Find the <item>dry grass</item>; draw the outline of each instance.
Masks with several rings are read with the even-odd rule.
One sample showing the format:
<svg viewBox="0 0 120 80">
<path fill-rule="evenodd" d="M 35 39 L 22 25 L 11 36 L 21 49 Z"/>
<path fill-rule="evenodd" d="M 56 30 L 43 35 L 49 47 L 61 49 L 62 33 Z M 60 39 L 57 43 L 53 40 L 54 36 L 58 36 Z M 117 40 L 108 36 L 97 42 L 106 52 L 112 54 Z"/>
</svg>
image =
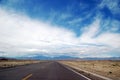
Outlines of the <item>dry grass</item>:
<svg viewBox="0 0 120 80">
<path fill-rule="evenodd" d="M 35 63 L 39 63 L 41 61 L 29 60 L 0 60 L 0 69 L 12 67 L 23 65 L 31 64 Z"/>
<path fill-rule="evenodd" d="M 78 69 L 82 69 L 90 72 L 97 73 L 97 74 L 105 76 L 115 80 L 120 80 L 120 61 L 61 61 L 61 63 L 65 64 L 74 68 Z"/>
</svg>

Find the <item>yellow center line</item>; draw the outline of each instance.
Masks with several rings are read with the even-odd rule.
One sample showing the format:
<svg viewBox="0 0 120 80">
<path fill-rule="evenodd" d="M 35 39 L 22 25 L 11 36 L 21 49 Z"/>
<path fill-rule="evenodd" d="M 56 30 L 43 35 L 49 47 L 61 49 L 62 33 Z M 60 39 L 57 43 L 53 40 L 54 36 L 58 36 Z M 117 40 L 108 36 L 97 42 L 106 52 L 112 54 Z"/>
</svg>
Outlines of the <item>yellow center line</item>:
<svg viewBox="0 0 120 80">
<path fill-rule="evenodd" d="M 30 74 L 28 75 L 21 80 L 26 80 L 32 76 L 32 74 Z"/>
</svg>

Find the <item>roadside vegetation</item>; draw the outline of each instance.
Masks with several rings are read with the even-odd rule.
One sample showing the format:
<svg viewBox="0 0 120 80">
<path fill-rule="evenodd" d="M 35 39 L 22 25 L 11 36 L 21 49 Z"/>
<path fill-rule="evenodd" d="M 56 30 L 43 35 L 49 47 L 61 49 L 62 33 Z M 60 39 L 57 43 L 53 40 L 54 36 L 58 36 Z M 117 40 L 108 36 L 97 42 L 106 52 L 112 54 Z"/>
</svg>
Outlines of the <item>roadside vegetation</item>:
<svg viewBox="0 0 120 80">
<path fill-rule="evenodd" d="M 76 60 L 78 61 L 72 60 L 70 61 L 60 61 L 60 62 L 73 68 L 78 70 L 82 70 L 80 69 L 84 70 L 94 73 L 104 76 L 108 77 L 114 80 L 120 80 L 120 61 L 118 60 L 119 61 L 115 60 L 117 61 L 107 60 L 102 60 L 98 61 L 100 60 L 95 61 L 91 60 L 92 61 L 84 61 Z"/>
<path fill-rule="evenodd" d="M 18 66 L 31 64 L 35 63 L 39 63 L 41 61 L 33 60 L 0 60 L 0 69 L 2 69 L 14 67 Z"/>
</svg>

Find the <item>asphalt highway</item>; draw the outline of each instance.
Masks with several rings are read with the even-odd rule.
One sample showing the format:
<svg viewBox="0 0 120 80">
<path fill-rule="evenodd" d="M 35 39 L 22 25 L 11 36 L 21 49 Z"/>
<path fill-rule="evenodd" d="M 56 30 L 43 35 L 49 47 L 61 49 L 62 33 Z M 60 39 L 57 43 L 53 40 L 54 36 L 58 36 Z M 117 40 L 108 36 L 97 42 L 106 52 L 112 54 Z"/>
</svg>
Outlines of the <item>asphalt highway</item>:
<svg viewBox="0 0 120 80">
<path fill-rule="evenodd" d="M 57 62 L 50 61 L 48 62 L 43 62 L 35 64 L 28 65 L 16 67 L 14 68 L 4 69 L 0 71 L 0 80 L 88 80 L 88 79 L 82 76 L 67 68 L 63 65 Z"/>
</svg>

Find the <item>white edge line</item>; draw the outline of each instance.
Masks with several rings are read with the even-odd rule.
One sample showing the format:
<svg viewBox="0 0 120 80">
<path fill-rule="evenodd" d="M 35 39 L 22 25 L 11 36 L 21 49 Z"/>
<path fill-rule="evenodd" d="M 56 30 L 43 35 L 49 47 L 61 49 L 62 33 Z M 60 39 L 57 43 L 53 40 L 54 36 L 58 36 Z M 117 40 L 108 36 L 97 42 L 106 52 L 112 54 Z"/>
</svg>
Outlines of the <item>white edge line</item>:
<svg viewBox="0 0 120 80">
<path fill-rule="evenodd" d="M 102 76 L 94 73 L 89 72 L 85 70 L 81 70 L 81 69 L 79 70 L 86 72 L 84 73 L 88 73 L 97 77 L 107 80 L 114 80 L 107 77 Z M 83 74 L 81 74 L 76 71 L 69 68 L 69 69 L 74 72 L 80 75 L 81 75 Z M 65 67 L 68 69 L 68 67 L 67 67 L 63 65 Z M 85 78 L 86 76 L 83 75 Z M 89 79 L 88 76 L 87 78 Z M 91 80 L 91 79 L 90 78 L 90 80 Z"/>
<path fill-rule="evenodd" d="M 89 72 L 85 70 L 79 69 L 80 70 L 86 72 L 84 73 L 88 73 L 97 77 L 107 80 L 113 80 L 107 77 L 102 76 L 91 72 Z"/>
<path fill-rule="evenodd" d="M 91 79 L 79 73 L 74 70 L 67 67 L 66 68 L 68 69 L 81 76 L 89 80 L 91 80 Z"/>
<path fill-rule="evenodd" d="M 88 80 L 93 80 L 83 75 L 72 69 L 63 65 L 64 67 L 68 69 L 77 74 L 87 79 Z"/>
</svg>

